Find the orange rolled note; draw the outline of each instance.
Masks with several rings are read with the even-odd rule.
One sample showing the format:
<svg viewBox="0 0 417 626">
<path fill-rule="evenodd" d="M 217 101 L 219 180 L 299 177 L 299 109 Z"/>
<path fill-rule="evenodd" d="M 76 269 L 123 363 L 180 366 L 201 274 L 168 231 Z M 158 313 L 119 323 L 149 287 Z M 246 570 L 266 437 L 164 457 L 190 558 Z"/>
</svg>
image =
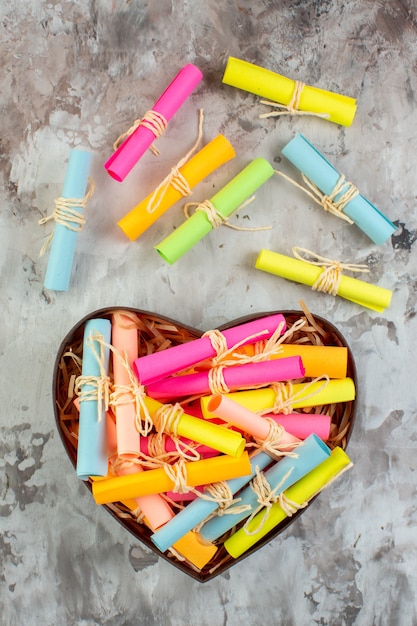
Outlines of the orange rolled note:
<svg viewBox="0 0 417 626">
<path fill-rule="evenodd" d="M 161 194 L 157 194 L 157 202 L 152 200 L 153 192 L 118 221 L 118 225 L 129 239 L 133 241 L 141 235 L 165 212 L 185 195 L 171 184 L 168 184 Z M 190 190 L 194 187 L 211 173 L 235 156 L 235 151 L 227 139 L 222 135 L 218 135 L 191 158 L 178 170 L 188 184 Z"/>
<path fill-rule="evenodd" d="M 105 479 L 94 482 L 92 486 L 92 492 L 97 504 L 104 504 L 137 498 L 148 495 L 167 492 L 175 489 L 175 480 L 168 475 L 164 468 L 160 468 L 129 475 Z M 252 471 L 247 451 L 237 458 L 226 455 L 181 464 L 182 474 L 188 487 L 194 487 L 200 485 L 226 480 L 243 476 L 250 476 Z M 174 468 L 180 466 L 177 464 L 169 467 Z"/>
<path fill-rule="evenodd" d="M 119 396 L 118 400 L 114 407 L 114 411 L 116 419 L 117 439 L 117 447 L 119 458 L 128 459 L 137 456 L 140 452 L 140 442 L 139 433 L 136 427 L 136 410 L 135 397 L 129 389 L 131 382 L 129 375 L 129 370 L 132 366 L 133 361 L 138 357 L 138 335 L 137 328 L 132 326 L 131 318 L 119 313 L 112 316 L 112 344 L 117 352 L 112 354 L 113 363 L 114 386 L 116 391 L 126 389 Z"/>
</svg>

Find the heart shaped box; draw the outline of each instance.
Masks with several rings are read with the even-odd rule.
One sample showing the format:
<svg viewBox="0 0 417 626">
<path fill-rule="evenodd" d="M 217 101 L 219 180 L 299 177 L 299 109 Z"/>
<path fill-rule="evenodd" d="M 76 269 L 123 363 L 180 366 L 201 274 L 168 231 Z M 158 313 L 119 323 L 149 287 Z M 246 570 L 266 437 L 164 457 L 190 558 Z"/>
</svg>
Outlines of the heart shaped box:
<svg viewBox="0 0 417 626">
<path fill-rule="evenodd" d="M 169 338 L 173 345 L 200 338 L 203 332 L 175 321 L 144 310 L 127 307 L 116 307 L 97 310 L 81 319 L 68 333 L 59 347 L 55 362 L 53 374 L 53 397 L 56 425 L 66 451 L 75 469 L 77 456 L 76 441 L 67 425 L 71 420 L 78 421 L 77 409 L 68 400 L 68 372 L 64 373 L 61 366 L 63 356 L 70 351 L 81 358 L 84 326 L 88 320 L 96 318 L 109 318 L 115 311 L 134 313 L 151 325 L 167 323 L 176 327 L 177 333 L 171 332 Z M 230 556 L 222 546 L 213 559 L 202 570 L 198 570 L 191 564 L 159 551 L 150 539 L 152 532 L 146 525 L 137 522 L 131 517 L 126 515 L 126 510 L 120 505 L 100 505 L 127 530 L 151 550 L 188 575 L 201 582 L 205 582 L 215 577 L 261 548 L 289 527 L 311 504 L 314 499 L 307 506 L 282 522 L 253 547 L 237 559 Z M 345 449 L 348 443 L 354 424 L 357 400 L 337 404 L 332 419 L 332 424 L 337 440 L 332 435 L 333 443 L 327 442 L 330 447 L 337 445 Z M 352 353 L 343 335 L 333 324 L 321 317 L 315 315 L 311 317 L 321 331 L 320 336 L 324 345 L 346 347 L 348 355 L 347 376 L 353 380 L 357 390 L 357 373 Z M 255 314 L 237 319 L 219 327 L 220 331 L 269 315 L 280 313 L 285 317 L 288 327 L 301 318 L 306 316 L 304 311 L 284 310 Z M 71 415 L 66 414 L 64 423 L 62 416 L 62 407 L 66 404 Z M 91 482 L 84 482 L 91 493 Z M 326 413 L 326 407 L 322 407 L 321 412 Z"/>
</svg>

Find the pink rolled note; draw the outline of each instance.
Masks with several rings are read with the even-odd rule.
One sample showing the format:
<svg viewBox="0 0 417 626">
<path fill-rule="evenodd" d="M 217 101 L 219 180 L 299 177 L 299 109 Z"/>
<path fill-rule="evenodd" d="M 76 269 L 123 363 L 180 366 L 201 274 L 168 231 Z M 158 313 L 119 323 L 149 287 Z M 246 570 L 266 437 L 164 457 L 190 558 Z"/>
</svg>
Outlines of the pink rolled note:
<svg viewBox="0 0 417 626">
<path fill-rule="evenodd" d="M 146 385 L 186 369 L 197 363 L 216 356 L 216 352 L 209 337 L 204 336 L 198 339 L 138 358 L 133 362 L 133 368 L 141 384 Z M 280 314 L 276 314 L 262 318 L 222 331 L 229 349 L 237 344 L 244 345 L 255 342 L 261 339 L 268 339 L 277 329 L 281 324 L 281 335 L 286 331 L 286 324 L 284 316 Z"/>
<path fill-rule="evenodd" d="M 132 327 L 132 320 L 125 315 L 120 313 L 112 316 L 112 344 L 117 353 L 112 353 L 114 382 L 115 388 L 132 386 L 128 370 L 122 361 L 126 358 L 128 367 L 132 367 L 133 361 L 138 357 L 138 332 L 136 327 Z M 130 390 L 120 396 L 120 403 L 113 406 L 116 419 L 118 456 L 126 459 L 137 456 L 140 451 L 140 436 L 136 426 L 136 408 L 134 395 Z"/>
<path fill-rule="evenodd" d="M 242 430 L 242 431 L 251 435 L 256 439 L 263 441 L 267 438 L 270 430 L 270 424 L 262 417 L 239 404 L 225 395 L 215 394 L 210 399 L 207 406 L 209 411 L 222 419 L 226 422 L 235 426 Z M 291 434 L 284 431 L 279 445 L 286 445 L 294 443 L 298 443 L 300 439 Z"/>
<path fill-rule="evenodd" d="M 120 146 L 107 161 L 104 166 L 111 177 L 120 182 L 124 180 L 125 178 L 157 137 L 155 133 L 144 125 L 140 124 L 132 134 L 126 138 Z M 195 65 L 188 64 L 182 68 L 159 98 L 151 110 L 162 116 L 168 122 L 196 87 L 203 77 L 201 72 Z"/>
<path fill-rule="evenodd" d="M 280 359 L 225 367 L 222 373 L 223 379 L 229 391 L 242 389 L 300 378 L 304 377 L 305 371 L 300 356 L 293 356 Z M 219 385 L 210 383 L 209 370 L 196 373 L 165 378 L 147 386 L 147 394 L 155 399 L 169 401 L 176 398 L 213 393 L 217 391 L 222 392 L 222 388 L 218 389 Z"/>
<path fill-rule="evenodd" d="M 194 441 L 183 437 L 179 437 L 179 442 L 188 445 L 193 445 L 194 449 L 200 456 L 200 458 L 208 458 L 220 455 L 219 451 L 207 446 L 200 444 L 196 446 Z M 150 452 L 149 439 L 148 437 L 140 437 L 140 447 L 141 453 L 147 456 L 151 456 Z M 173 452 L 177 451 L 176 443 L 171 437 L 166 435 L 164 438 L 165 448 L 165 452 Z"/>
<path fill-rule="evenodd" d="M 193 491 L 190 491 L 185 493 L 181 493 L 170 491 L 169 490 L 166 494 L 167 497 L 174 502 L 190 502 L 194 500 L 198 497 Z M 194 488 L 194 489 L 203 493 L 204 491 L 204 486 L 198 486 Z"/>
<path fill-rule="evenodd" d="M 272 419 L 283 427 L 288 432 L 302 440 L 306 439 L 310 434 L 315 434 L 324 441 L 329 440 L 330 432 L 331 417 L 329 415 L 298 413 L 292 414 L 278 414 L 264 415 L 263 417 Z"/>
</svg>

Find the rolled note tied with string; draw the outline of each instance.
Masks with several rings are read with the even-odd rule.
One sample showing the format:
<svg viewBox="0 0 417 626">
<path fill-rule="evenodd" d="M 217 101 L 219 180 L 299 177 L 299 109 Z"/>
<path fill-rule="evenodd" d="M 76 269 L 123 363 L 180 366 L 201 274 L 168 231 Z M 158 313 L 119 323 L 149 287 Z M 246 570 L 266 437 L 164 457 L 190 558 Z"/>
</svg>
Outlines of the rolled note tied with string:
<svg viewBox="0 0 417 626">
<path fill-rule="evenodd" d="M 232 457 L 225 455 L 188 463 L 182 462 L 156 469 L 140 472 L 135 474 L 104 479 L 93 483 L 92 492 L 97 504 L 105 504 L 157 493 L 163 493 L 171 490 L 180 491 L 186 491 L 191 488 L 211 482 L 217 482 L 251 474 L 251 466 L 249 460 L 248 453 L 244 452 L 239 458 Z"/>
<path fill-rule="evenodd" d="M 48 261 L 44 283 L 46 289 L 57 291 L 67 291 L 70 283 L 78 234 L 87 222 L 83 213 L 86 205 L 94 190 L 94 183 L 87 192 L 92 153 L 86 151 L 73 149 L 70 153 L 61 197 L 55 201 L 55 209 L 51 215 L 41 219 L 38 223 L 43 224 L 50 220 L 54 220 L 55 224 L 50 247 Z"/>
<path fill-rule="evenodd" d="M 237 558 L 243 554 L 264 537 L 287 517 L 296 513 L 298 509 L 304 508 L 312 498 L 321 491 L 335 479 L 352 466 L 350 459 L 342 449 L 338 447 L 333 449 L 329 457 L 293 485 L 284 491 L 282 496 L 266 510 L 261 510 L 250 522 L 247 526 L 240 529 L 225 541 L 224 546 L 227 551 L 232 557 Z"/>
<path fill-rule="evenodd" d="M 206 445 L 198 444 L 193 440 L 182 437 L 177 437 L 173 438 L 168 435 L 160 436 L 160 433 L 153 433 L 145 437 L 140 437 L 140 453 L 145 456 L 156 458 L 160 457 L 162 459 L 175 456 L 184 456 L 185 458 L 194 457 L 195 460 L 199 460 L 199 458 L 207 458 L 218 455 L 219 451 Z"/>
<path fill-rule="evenodd" d="M 282 153 L 302 174 L 305 186 L 303 187 L 281 172 L 277 172 L 306 193 L 318 204 L 331 213 L 351 223 L 353 222 L 377 245 L 384 243 L 393 233 L 396 229 L 395 225 L 361 194 L 357 188 L 345 179 L 307 139 L 302 134 L 298 134 L 282 149 Z"/>
<path fill-rule="evenodd" d="M 182 510 L 163 527 L 151 536 L 152 541 L 163 553 L 187 533 L 197 526 L 205 519 L 216 511 L 220 505 L 222 512 L 228 507 L 235 511 L 240 510 L 240 501 L 233 501 L 233 495 L 248 483 L 251 478 L 255 476 L 257 466 L 261 470 L 271 464 L 272 460 L 268 454 L 261 452 L 251 457 L 250 462 L 251 469 L 249 475 L 232 479 L 220 484 L 212 483 L 204 491 L 203 497 L 199 497 L 188 505 Z"/>
<path fill-rule="evenodd" d="M 302 361 L 299 355 L 283 359 L 251 363 L 229 367 L 218 366 L 205 371 L 169 377 L 151 384 L 147 385 L 147 394 L 153 398 L 170 400 L 176 398 L 213 393 L 226 393 L 233 390 L 258 386 L 291 379 L 303 378 L 305 372 Z"/>
<path fill-rule="evenodd" d="M 301 82 L 290 79 L 271 71 L 253 64 L 233 57 L 229 57 L 222 81 L 224 83 L 267 99 L 260 102 L 279 110 L 276 110 L 259 116 L 262 117 L 272 117 L 282 115 L 313 115 L 344 126 L 350 126 L 356 113 L 356 99 L 307 85 Z"/>
<path fill-rule="evenodd" d="M 108 376 L 109 356 L 109 350 L 103 343 L 110 344 L 111 334 L 111 320 L 98 318 L 89 320 L 85 324 L 83 339 L 83 351 L 81 376 L 77 377 L 75 389 L 79 396 L 79 423 L 76 472 L 82 480 L 86 480 L 91 476 L 107 476 L 108 470 L 108 452 L 106 412 L 108 405 L 110 380 Z"/>
<path fill-rule="evenodd" d="M 164 182 L 128 213 L 118 221 L 118 225 L 129 239 L 133 241 L 141 235 L 172 206 L 183 197 L 189 195 L 195 186 L 222 165 L 234 157 L 235 153 L 233 147 L 223 135 L 218 135 L 181 166 L 173 168 Z"/>
<path fill-rule="evenodd" d="M 178 345 L 136 359 L 133 364 L 133 368 L 141 384 L 146 385 L 186 369 L 204 360 L 222 356 L 228 351 L 232 351 L 239 346 L 252 343 L 261 339 L 269 339 L 274 333 L 281 334 L 285 332 L 286 328 L 285 318 L 281 313 L 261 318 L 221 331 L 215 329 L 204 333 L 202 337 L 183 344 Z"/>
<path fill-rule="evenodd" d="M 246 440 L 237 432 L 224 427 L 187 414 L 179 404 L 171 405 L 162 404 L 146 395 L 143 400 L 144 404 L 152 419 L 158 432 L 179 436 L 185 437 L 203 445 L 208 446 L 225 454 L 236 457 L 241 455 L 246 444 Z"/>
<path fill-rule="evenodd" d="M 240 522 L 249 517 L 253 517 L 266 506 L 271 506 L 274 501 L 280 494 L 306 475 L 330 456 L 330 450 L 325 443 L 313 434 L 297 447 L 296 455 L 283 458 L 264 473 L 257 473 L 248 487 L 239 493 L 241 511 L 234 514 L 217 516 L 207 521 L 200 530 L 202 537 L 207 540 L 212 541 L 220 537 Z"/>
<path fill-rule="evenodd" d="M 316 380 L 305 383 L 281 383 L 265 388 L 234 392 L 224 395 L 252 411 L 260 414 L 275 413 L 292 413 L 292 409 L 318 406 L 351 401 L 355 399 L 355 388 L 354 381 L 350 378 L 343 379 L 330 379 Z M 212 396 L 205 396 L 200 399 L 201 408 L 204 418 L 211 419 L 216 416 L 207 408 Z"/>
<path fill-rule="evenodd" d="M 136 121 L 127 132 L 127 136 L 111 157 L 107 161 L 104 166 L 110 176 L 119 182 L 123 181 L 142 156 L 158 137 L 162 135 L 169 121 L 203 78 L 201 71 L 195 65 L 188 64 L 182 68 L 157 101 L 150 111 L 146 113 L 142 119 Z"/>
<path fill-rule="evenodd" d="M 337 261 L 332 261 L 302 248 L 294 247 L 293 252 L 297 258 L 293 258 L 265 249 L 261 251 L 255 263 L 257 269 L 309 286 L 316 290 L 333 295 L 337 295 L 355 303 L 378 312 L 383 312 L 391 303 L 392 291 L 382 287 L 368 283 L 352 277 L 347 276 L 342 273 L 343 269 L 354 271 L 369 271 L 365 265 L 344 264 Z"/>
<path fill-rule="evenodd" d="M 243 170 L 215 195 L 211 199 L 197 205 L 195 212 L 173 232 L 154 248 L 167 263 L 173 264 L 217 226 L 226 223 L 229 216 L 263 184 L 273 175 L 274 171 L 271 165 L 264 158 L 257 158 L 250 163 Z"/>
<path fill-rule="evenodd" d="M 284 414 L 266 414 L 262 417 L 272 419 L 282 426 L 286 432 L 302 440 L 306 439 L 310 434 L 315 434 L 324 441 L 328 440 L 330 435 L 331 417 L 327 415 L 312 413 L 298 413 Z"/>
</svg>

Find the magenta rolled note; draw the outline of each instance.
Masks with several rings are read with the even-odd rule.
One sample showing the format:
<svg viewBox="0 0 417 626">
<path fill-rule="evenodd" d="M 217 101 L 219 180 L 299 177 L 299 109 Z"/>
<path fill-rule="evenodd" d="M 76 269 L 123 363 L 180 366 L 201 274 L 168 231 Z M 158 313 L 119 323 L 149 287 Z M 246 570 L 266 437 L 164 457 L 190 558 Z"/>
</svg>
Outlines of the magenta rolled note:
<svg viewBox="0 0 417 626">
<path fill-rule="evenodd" d="M 146 385 L 186 369 L 200 362 L 216 356 L 216 351 L 209 336 L 204 336 L 198 339 L 138 358 L 134 361 L 133 368 L 141 384 Z M 237 344 L 244 345 L 255 342 L 261 339 L 269 339 L 279 327 L 282 335 L 286 329 L 285 318 L 280 313 L 262 318 L 222 331 L 228 350 Z"/>
<path fill-rule="evenodd" d="M 115 152 L 107 161 L 104 166 L 111 177 L 121 183 L 155 140 L 158 135 L 142 123 L 136 129 L 131 135 L 127 137 Z M 203 78 L 201 71 L 195 65 L 189 64 L 182 68 L 159 98 L 151 110 L 160 116 L 167 122 L 169 121 Z"/>
<path fill-rule="evenodd" d="M 234 425 L 244 432 L 249 434 L 258 440 L 265 441 L 269 435 L 270 429 L 270 423 L 262 417 L 227 397 L 221 394 L 214 394 L 211 398 L 208 404 L 208 410 L 228 423 Z M 284 431 L 280 440 L 280 445 L 288 446 L 288 444 L 298 443 L 300 439 Z"/>
<path fill-rule="evenodd" d="M 226 393 L 230 391 L 270 384 L 304 377 L 305 371 L 300 356 L 295 356 L 275 360 L 251 363 L 226 367 L 220 372 L 214 369 L 210 373 L 208 370 L 190 374 L 165 378 L 147 386 L 147 394 L 156 399 L 172 400 L 176 398 L 214 393 Z M 217 377 L 222 377 L 221 383 Z"/>
<path fill-rule="evenodd" d="M 312 434 L 316 434 L 321 439 L 326 442 L 329 438 L 330 434 L 331 417 L 329 415 L 298 413 L 292 414 L 277 414 L 265 415 L 262 417 L 272 419 L 283 427 L 288 432 L 302 440 L 303 440 Z"/>
<path fill-rule="evenodd" d="M 201 458 L 208 458 L 218 456 L 220 452 L 208 446 L 200 444 L 198 445 L 191 440 L 183 437 L 178 437 L 178 443 L 180 450 L 183 445 L 192 447 Z M 152 434 L 148 437 L 140 437 L 140 449 L 141 453 L 147 456 L 153 456 L 153 452 L 155 448 L 151 441 L 151 439 L 156 436 Z M 167 453 L 174 453 L 178 451 L 177 445 L 173 438 L 165 434 L 163 439 L 164 451 Z"/>
</svg>

